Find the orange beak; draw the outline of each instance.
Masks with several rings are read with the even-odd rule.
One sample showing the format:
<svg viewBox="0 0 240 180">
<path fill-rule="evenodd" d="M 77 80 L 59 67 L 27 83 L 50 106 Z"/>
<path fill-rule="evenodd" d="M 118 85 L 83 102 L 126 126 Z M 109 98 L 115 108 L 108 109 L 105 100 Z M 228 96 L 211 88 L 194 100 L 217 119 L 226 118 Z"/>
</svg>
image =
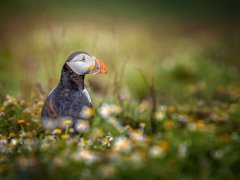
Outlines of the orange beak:
<svg viewBox="0 0 240 180">
<path fill-rule="evenodd" d="M 100 60 L 96 58 L 95 58 L 99 66 L 99 71 L 97 73 L 98 75 L 102 73 L 106 73 L 107 75 L 107 69 L 103 62 Z"/>
</svg>

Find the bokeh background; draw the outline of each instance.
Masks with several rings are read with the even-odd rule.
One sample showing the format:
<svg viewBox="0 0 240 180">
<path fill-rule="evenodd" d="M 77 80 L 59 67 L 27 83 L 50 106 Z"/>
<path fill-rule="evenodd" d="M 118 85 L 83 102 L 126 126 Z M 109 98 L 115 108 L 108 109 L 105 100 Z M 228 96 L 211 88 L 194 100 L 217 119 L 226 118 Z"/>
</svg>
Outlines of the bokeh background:
<svg viewBox="0 0 240 180">
<path fill-rule="evenodd" d="M 0 69 L 0 91 L 2 95 L 11 94 L 28 96 L 37 83 L 46 91 L 51 90 L 58 82 L 62 65 L 70 53 L 77 50 L 83 50 L 91 53 L 103 60 L 109 69 L 109 75 L 100 77 L 92 76 L 87 77 L 91 89 L 96 90 L 96 93 L 112 94 L 116 81 L 121 81 L 121 86 L 127 88 L 138 98 L 146 97 L 147 93 L 142 74 L 149 80 L 153 78 L 158 92 L 164 97 L 174 99 L 183 97 L 187 90 L 192 89 L 195 85 L 200 87 L 204 93 L 211 93 L 219 87 L 228 83 L 238 83 L 239 62 L 239 12 L 235 1 L 216 1 L 211 2 L 207 1 L 194 2 L 190 1 L 181 2 L 175 1 L 171 2 L 165 1 L 123 1 L 119 2 L 105 1 L 35 1 L 24 1 L 20 2 L 12 0 L 7 2 L 1 2 L 0 49 L 1 62 Z"/>
<path fill-rule="evenodd" d="M 10 0 L 0 2 L 0 98 L 3 102 L 0 111 L 0 175 L 6 178 L 34 178 L 42 176 L 50 179 L 55 178 L 69 179 L 79 177 L 85 179 L 124 179 L 128 178 L 151 179 L 196 179 L 239 179 L 240 156 L 239 152 L 240 144 L 239 104 L 240 90 L 240 14 L 238 2 L 233 0 L 203 1 L 176 1 L 158 0 L 121 1 L 99 0 L 83 1 Z M 58 83 L 62 67 L 69 54 L 78 50 L 89 52 L 105 62 L 109 74 L 100 76 L 90 75 L 86 76 L 86 85 L 94 104 L 96 114 L 91 133 L 86 123 L 83 127 L 83 135 L 76 137 L 71 134 L 69 128 L 44 133 L 41 128 L 40 117 L 41 107 L 46 96 Z"/>
</svg>

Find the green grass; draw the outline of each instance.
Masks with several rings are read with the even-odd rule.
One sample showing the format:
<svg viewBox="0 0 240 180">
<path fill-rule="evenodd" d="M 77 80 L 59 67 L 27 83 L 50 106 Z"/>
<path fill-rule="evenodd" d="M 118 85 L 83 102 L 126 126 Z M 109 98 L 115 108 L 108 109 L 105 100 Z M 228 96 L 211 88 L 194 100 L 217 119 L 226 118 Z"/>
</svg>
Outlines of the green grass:
<svg viewBox="0 0 240 180">
<path fill-rule="evenodd" d="M 17 19 L 10 17 L 1 32 L 2 39 L 0 49 L 0 93 L 1 97 L 0 124 L 0 177 L 8 179 L 17 178 L 21 179 L 43 177 L 47 179 L 136 179 L 217 179 L 239 179 L 240 156 L 239 152 L 240 140 L 239 127 L 240 109 L 239 58 L 237 28 L 222 29 L 221 25 L 207 23 L 203 25 L 192 22 L 161 18 L 150 22 L 109 16 L 76 16 L 70 19 L 67 15 L 63 19 L 52 16 L 39 18 L 33 21 L 31 17 L 21 16 Z M 40 114 L 43 102 L 49 91 L 57 85 L 63 63 L 69 54 L 77 50 L 85 50 L 102 59 L 108 69 L 109 74 L 100 76 L 87 75 L 86 84 L 94 104 L 94 117 L 93 125 L 90 129 L 88 124 L 84 124 L 85 130 L 78 135 L 73 135 L 67 125 L 61 130 L 53 130 L 43 132 L 40 121 Z M 157 102 L 155 107 L 153 99 Z M 155 128 L 151 124 L 152 119 Z"/>
<path fill-rule="evenodd" d="M 105 103 L 95 108 L 94 123 L 90 130 L 86 124 L 79 135 L 73 135 L 66 123 L 62 131 L 53 129 L 43 132 L 39 120 L 39 115 L 43 102 L 38 99 L 37 93 L 33 101 L 26 101 L 12 97 L 8 97 L 4 100 L 1 110 L 0 124 L 1 161 L 0 170 L 1 176 L 5 178 L 35 178 L 39 176 L 50 179 L 74 179 L 78 177 L 85 179 L 103 179 L 107 178 L 116 179 L 132 178 L 149 179 L 161 178 L 166 179 L 193 179 L 197 177 L 201 179 L 239 179 L 238 169 L 239 165 L 239 122 L 239 96 L 240 88 L 230 87 L 219 92 L 226 96 L 228 101 L 219 101 L 209 105 L 204 102 L 200 102 L 192 108 L 185 110 L 188 103 L 166 106 L 158 105 L 155 117 L 157 133 L 152 134 L 149 117 L 151 106 L 147 100 L 139 104 L 126 101 L 123 106 Z"/>
</svg>

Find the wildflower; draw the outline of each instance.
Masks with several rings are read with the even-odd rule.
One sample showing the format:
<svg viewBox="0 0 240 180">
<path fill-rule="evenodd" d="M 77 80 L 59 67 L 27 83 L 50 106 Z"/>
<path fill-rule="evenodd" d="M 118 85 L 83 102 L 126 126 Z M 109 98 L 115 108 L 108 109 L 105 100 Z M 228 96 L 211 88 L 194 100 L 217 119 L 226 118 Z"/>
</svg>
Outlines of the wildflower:
<svg viewBox="0 0 240 180">
<path fill-rule="evenodd" d="M 189 115 L 187 119 L 188 119 L 188 122 L 194 122 L 195 118 L 194 116 L 190 115 Z"/>
<path fill-rule="evenodd" d="M 197 127 L 200 128 L 200 129 L 205 127 L 205 122 L 202 120 L 198 120 L 197 123 Z"/>
<path fill-rule="evenodd" d="M 41 106 L 40 108 L 38 108 L 36 109 L 36 113 L 39 113 L 40 114 L 42 110 Z"/>
<path fill-rule="evenodd" d="M 38 105 L 42 106 L 44 103 L 43 101 L 40 101 L 39 100 Z"/>
<path fill-rule="evenodd" d="M 113 150 L 116 151 L 125 152 L 129 152 L 131 148 L 131 146 L 130 142 L 127 138 L 123 137 L 120 137 L 116 138 L 116 139 L 113 146 Z"/>
<path fill-rule="evenodd" d="M 161 148 L 165 151 L 167 151 L 169 146 L 169 143 L 166 141 L 161 141 L 159 145 L 160 145 Z"/>
<path fill-rule="evenodd" d="M 66 119 L 63 124 L 68 126 L 72 124 L 72 120 L 68 119 Z"/>
<path fill-rule="evenodd" d="M 26 132 L 24 131 L 20 131 L 22 132 L 18 135 L 23 138 L 24 137 L 26 137 Z"/>
<path fill-rule="evenodd" d="M 26 108 L 23 112 L 27 114 L 31 114 L 32 113 L 30 108 Z"/>
<path fill-rule="evenodd" d="M 178 149 L 178 153 L 179 157 L 184 158 L 185 158 L 187 154 L 187 150 L 190 144 L 189 142 L 183 142 L 183 143 L 179 145 Z"/>
<path fill-rule="evenodd" d="M 88 121 L 86 120 L 81 120 L 77 122 L 75 126 L 75 129 L 79 132 L 85 133 L 89 131 L 90 129 L 90 125 Z"/>
<path fill-rule="evenodd" d="M 5 112 L 1 111 L 0 112 L 0 116 L 5 116 Z"/>
<path fill-rule="evenodd" d="M 54 120 L 50 119 L 43 119 L 42 122 L 42 126 L 46 129 L 51 130 L 55 128 L 56 128 L 57 124 Z"/>
<path fill-rule="evenodd" d="M 5 110 L 5 107 L 3 105 L 0 110 L 0 116 L 4 116 L 5 115 L 5 111 L 4 113 Z"/>
<path fill-rule="evenodd" d="M 21 119 L 16 122 L 19 124 L 24 124 L 25 122 L 25 120 Z"/>
<path fill-rule="evenodd" d="M 62 134 L 61 137 L 63 139 L 68 139 L 69 137 L 69 135 L 67 134 Z"/>
<path fill-rule="evenodd" d="M 117 120 L 115 118 L 111 118 L 111 120 L 110 118 L 108 122 L 114 126 L 116 127 L 118 124 Z"/>
<path fill-rule="evenodd" d="M 142 113 L 149 108 L 149 103 L 147 101 L 143 101 L 138 105 L 137 110 L 137 112 Z"/>
<path fill-rule="evenodd" d="M 116 105 L 112 105 L 112 109 L 115 114 L 120 114 L 122 112 L 122 108 L 121 107 Z"/>
<path fill-rule="evenodd" d="M 53 134 L 61 134 L 62 132 L 62 130 L 60 129 L 54 129 L 52 133 Z"/>
<path fill-rule="evenodd" d="M 47 137 L 49 140 L 53 141 L 57 140 L 55 138 L 55 135 L 51 135 Z"/>
<path fill-rule="evenodd" d="M 182 113 L 183 114 L 179 114 L 177 118 L 178 121 L 182 123 L 186 123 L 187 121 L 187 120 L 186 116 Z"/>
<path fill-rule="evenodd" d="M 134 140 L 139 142 L 143 142 L 145 139 L 143 134 L 141 130 L 131 130 L 130 135 L 130 137 Z"/>
<path fill-rule="evenodd" d="M 88 141 L 83 138 L 81 138 L 79 145 L 82 147 L 84 147 L 88 145 Z"/>
<path fill-rule="evenodd" d="M 143 130 L 145 128 L 146 124 L 142 122 L 139 124 L 139 127 Z"/>
<path fill-rule="evenodd" d="M 200 131 L 209 131 L 211 128 L 211 126 L 207 126 L 203 120 L 198 120 L 196 123 L 197 129 Z"/>
<path fill-rule="evenodd" d="M 7 138 L 6 136 L 2 135 L 0 138 L 0 144 L 2 144 L 3 145 L 8 143 Z"/>
<path fill-rule="evenodd" d="M 109 132 L 109 135 L 108 135 L 105 137 L 109 139 L 109 141 L 113 141 L 114 139 L 110 134 Z"/>
<path fill-rule="evenodd" d="M 15 137 L 15 134 L 14 133 L 10 133 L 9 136 L 11 138 Z"/>
<path fill-rule="evenodd" d="M 166 128 L 171 129 L 175 127 L 175 125 L 173 121 L 171 120 L 167 120 L 165 123 Z"/>
<path fill-rule="evenodd" d="M 64 166 L 66 162 L 67 161 L 64 161 L 63 157 L 59 156 L 55 156 L 57 157 L 54 157 L 52 161 L 54 165 L 59 166 Z"/>
<path fill-rule="evenodd" d="M 11 139 L 10 143 L 13 145 L 17 145 L 19 143 L 19 139 L 15 138 L 13 139 Z"/>
<path fill-rule="evenodd" d="M 217 121 L 223 121 L 221 122 L 226 121 L 230 118 L 229 117 L 226 113 L 222 113 L 218 112 L 220 113 L 212 112 L 210 116 L 212 120 Z"/>
<path fill-rule="evenodd" d="M 30 138 L 26 138 L 25 140 L 24 138 L 24 143 L 21 142 L 21 143 L 25 145 L 26 148 L 30 150 L 31 148 L 28 146 L 34 146 L 36 143 L 34 139 Z M 18 139 L 16 140 L 20 143 L 20 139 Z"/>
<path fill-rule="evenodd" d="M 11 104 L 14 104 L 16 101 L 16 99 L 12 96 L 7 95 L 6 98 L 3 103 L 3 107 L 4 105 L 5 107 Z"/>
<path fill-rule="evenodd" d="M 124 129 L 128 131 L 132 130 L 132 128 L 129 124 L 125 126 L 124 125 Z"/>
<path fill-rule="evenodd" d="M 102 117 L 107 118 L 111 115 L 112 111 L 110 106 L 108 104 L 104 104 L 99 108 L 99 112 Z"/>
<path fill-rule="evenodd" d="M 139 152 L 134 152 L 136 153 L 132 153 L 130 156 L 130 159 L 132 163 L 136 166 L 138 166 L 138 167 L 142 165 L 143 159 L 143 157 L 141 153 Z"/>
<path fill-rule="evenodd" d="M 104 138 L 103 140 L 102 138 L 102 144 L 108 147 L 112 146 L 111 145 L 111 140 L 110 142 L 108 138 Z"/>
<path fill-rule="evenodd" d="M 159 111 L 155 113 L 155 116 L 156 120 L 161 121 L 162 121 L 165 115 L 162 111 Z"/>
<path fill-rule="evenodd" d="M 69 132 L 70 134 L 74 134 L 75 132 L 76 131 L 72 128 L 69 128 Z"/>
<path fill-rule="evenodd" d="M 78 144 L 78 140 L 75 136 L 73 139 L 72 137 L 70 143 L 71 141 L 71 146 L 72 144 L 75 148 Z"/>
<path fill-rule="evenodd" d="M 224 155 L 223 150 L 216 150 L 215 152 L 214 150 L 213 157 L 216 159 L 221 159 L 223 156 Z"/>
<path fill-rule="evenodd" d="M 45 141 L 46 142 L 41 143 L 40 149 L 44 151 L 47 150 L 49 150 L 50 146 L 51 148 L 50 144 Z"/>
<path fill-rule="evenodd" d="M 109 136 L 107 136 L 101 140 L 102 144 L 108 147 L 110 147 L 112 143 L 113 139 L 113 137 L 108 135 Z"/>
<path fill-rule="evenodd" d="M 7 100 L 12 103 L 16 101 L 16 99 L 12 96 L 7 95 Z"/>
<path fill-rule="evenodd" d="M 197 125 L 194 123 L 189 123 L 187 126 L 188 130 L 191 131 L 195 131 L 197 129 Z"/>
<path fill-rule="evenodd" d="M 164 151 L 163 148 L 157 145 L 155 145 L 151 147 L 149 151 L 149 153 L 150 157 L 154 158 L 161 157 L 164 155 Z"/>
<path fill-rule="evenodd" d="M 91 137 L 96 138 L 103 137 L 104 135 L 104 131 L 102 129 L 98 128 L 95 128 L 91 130 Z"/>
<path fill-rule="evenodd" d="M 102 105 L 98 110 L 100 114 L 103 118 L 108 118 L 112 115 L 116 115 L 121 113 L 122 111 L 121 107 L 113 104 L 106 104 L 106 103 Z"/>
<path fill-rule="evenodd" d="M 92 117 L 93 113 L 94 113 L 93 108 L 87 107 L 86 106 L 84 107 L 83 108 L 81 112 L 81 115 L 82 117 L 87 119 L 91 117 Z"/>
<path fill-rule="evenodd" d="M 120 131 L 124 130 L 123 129 L 122 125 L 118 122 L 116 118 L 112 117 L 111 117 L 107 119 L 107 123 L 108 122 Z"/>
<path fill-rule="evenodd" d="M 80 159 L 84 161 L 86 164 L 90 164 L 94 163 L 97 159 L 97 157 L 94 153 L 89 150 L 86 150 L 84 149 L 80 151 L 78 155 Z"/>
<path fill-rule="evenodd" d="M 167 110 L 168 113 L 171 114 L 175 112 L 176 110 L 177 109 L 173 106 L 169 106 Z"/>
<path fill-rule="evenodd" d="M 33 133 L 29 131 L 26 133 L 27 138 L 28 137 L 32 137 L 33 135 Z"/>
</svg>

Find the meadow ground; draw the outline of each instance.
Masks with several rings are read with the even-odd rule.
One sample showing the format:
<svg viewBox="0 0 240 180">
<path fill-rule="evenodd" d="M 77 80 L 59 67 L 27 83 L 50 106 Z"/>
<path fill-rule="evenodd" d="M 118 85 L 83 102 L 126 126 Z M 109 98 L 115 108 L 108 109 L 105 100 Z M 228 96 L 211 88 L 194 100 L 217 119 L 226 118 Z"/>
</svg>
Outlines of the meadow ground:
<svg viewBox="0 0 240 180">
<path fill-rule="evenodd" d="M 19 16 L 14 18 L 10 16 L 2 21 L 5 27 L 1 27 L 0 59 L 0 93 L 1 97 L 0 114 L 0 177 L 8 179 L 44 178 L 51 179 L 151 179 L 233 179 L 239 179 L 240 155 L 240 122 L 239 43 L 238 27 L 232 24 L 199 22 L 170 18 L 151 18 L 141 19 L 134 17 L 130 18 L 102 16 L 96 18 L 97 14 L 70 17 L 66 16 L 47 16 L 43 14 L 39 17 Z M 86 108 L 86 113 L 94 116 L 92 128 L 86 121 L 79 125 L 80 135 L 73 134 L 70 127 L 72 122 L 67 119 L 63 121 L 64 129 L 54 129 L 44 132 L 41 127 L 40 118 L 41 107 L 47 94 L 58 82 L 62 65 L 69 54 L 77 50 L 85 50 L 102 59 L 108 69 L 109 74 L 98 76 L 90 75 L 86 77 L 86 84 L 94 104 L 94 112 Z"/>
</svg>

